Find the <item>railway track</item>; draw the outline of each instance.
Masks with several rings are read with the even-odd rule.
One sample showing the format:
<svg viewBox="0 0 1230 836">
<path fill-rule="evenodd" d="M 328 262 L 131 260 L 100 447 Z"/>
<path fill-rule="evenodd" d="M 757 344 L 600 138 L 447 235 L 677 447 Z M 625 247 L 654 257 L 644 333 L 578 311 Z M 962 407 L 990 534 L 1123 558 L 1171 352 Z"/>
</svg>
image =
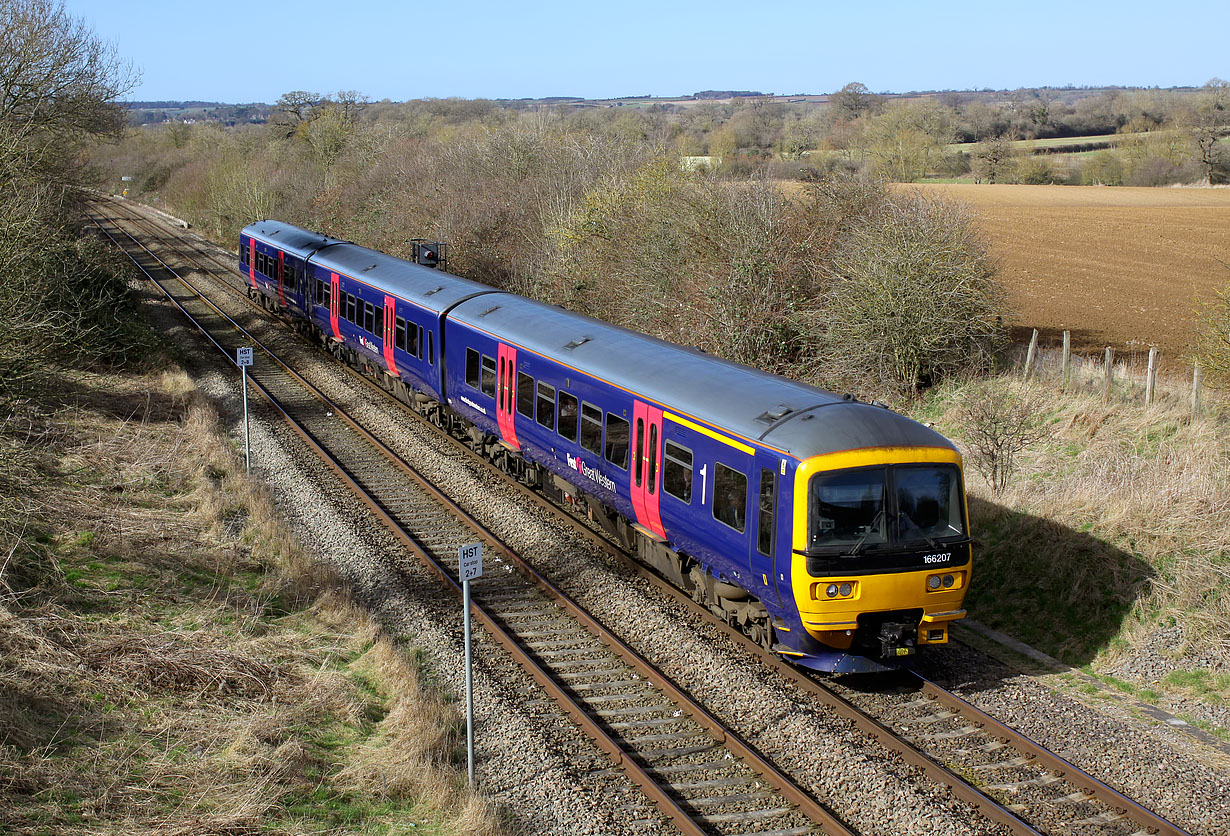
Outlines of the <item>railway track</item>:
<svg viewBox="0 0 1230 836">
<path fill-rule="evenodd" d="M 490 609 L 483 623 L 493 630 L 519 627 L 526 640 L 521 650 L 540 670 L 534 677 L 580 725 L 590 721 L 607 735 L 597 743 L 639 783 L 659 781 L 657 790 L 642 788 L 684 832 L 851 832 L 782 774 L 747 747 L 719 760 L 747 763 L 747 771 L 721 771 L 710 747 L 742 742 L 702 708 L 683 709 L 675 699 L 687 696 L 664 677 L 654 680 L 648 663 L 577 606 L 559 603 L 567 598 L 488 533 L 481 535 L 526 577 L 526 588 L 474 589 L 477 603 Z M 777 673 L 992 820 L 1014 833 L 1185 834 L 1181 829 L 946 690 L 923 679 L 898 684 L 904 694 L 891 711 L 869 715 L 824 682 L 783 663 L 623 553 L 592 528 L 568 517 L 587 538 L 625 563 L 630 570 L 722 630 Z M 421 541 L 406 533 L 408 547 L 436 563 L 438 574 L 455 587 L 455 536 Z M 191 242 L 196 254 L 217 266 L 215 279 L 236 293 L 246 295 L 234 268 Z M 185 246 L 138 212 L 135 222 L 152 231 L 165 246 Z M 398 524 L 376 492 L 364 499 L 395 531 Z M 502 477 L 529 499 L 559 515 L 560 509 L 511 478 Z M 646 751 L 611 749 L 629 738 Z M 572 634 L 569 624 L 583 624 L 588 638 Z M 616 645 L 633 655 L 617 665 Z M 689 831 L 681 823 L 689 819 L 705 830 Z M 474 540 L 477 523 L 469 520 L 466 536 Z M 768 779 L 777 797 L 756 785 Z M 368 483 L 350 478 L 356 490 L 365 490 Z M 755 775 L 757 764 L 772 770 Z M 480 461 L 464 444 L 456 446 Z M 561 689 L 565 702 L 552 691 Z"/>
<path fill-rule="evenodd" d="M 252 344 L 261 358 L 250 370 L 252 385 L 412 553 L 458 594 L 458 548 L 479 538 L 514 572 L 492 571 L 472 583 L 473 616 L 654 803 L 685 834 L 853 835 L 851 830 L 687 694 L 540 575 L 494 535 L 436 489 L 299 375 L 133 236 L 95 216 L 98 227 L 130 256 L 138 267 L 213 344 L 230 357 L 240 344 Z"/>
</svg>

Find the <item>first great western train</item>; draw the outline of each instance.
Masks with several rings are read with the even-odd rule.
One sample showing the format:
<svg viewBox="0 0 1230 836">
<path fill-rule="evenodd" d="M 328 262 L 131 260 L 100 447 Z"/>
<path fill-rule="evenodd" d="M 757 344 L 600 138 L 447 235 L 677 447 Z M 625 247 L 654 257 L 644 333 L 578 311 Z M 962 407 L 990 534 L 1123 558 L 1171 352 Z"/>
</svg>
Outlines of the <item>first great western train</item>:
<svg viewBox="0 0 1230 836">
<path fill-rule="evenodd" d="M 252 223 L 241 233 L 239 266 L 249 283 L 249 293 L 373 377 L 430 421 L 461 438 L 504 470 L 603 527 L 643 561 L 758 642 L 803 667 L 832 672 L 874 671 L 910 659 L 921 646 L 945 644 L 953 621 L 963 617 L 972 559 L 960 454 L 944 436 L 890 410 L 775 376 L 437 270 L 436 247 L 416 242 L 415 263 L 277 221 Z"/>
</svg>

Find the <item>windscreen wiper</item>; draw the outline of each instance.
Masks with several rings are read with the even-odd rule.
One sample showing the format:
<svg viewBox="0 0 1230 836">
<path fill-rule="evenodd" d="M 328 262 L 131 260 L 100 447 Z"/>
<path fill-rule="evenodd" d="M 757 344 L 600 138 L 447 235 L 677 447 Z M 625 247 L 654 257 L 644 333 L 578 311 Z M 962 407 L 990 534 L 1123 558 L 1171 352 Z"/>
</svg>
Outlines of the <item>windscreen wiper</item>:
<svg viewBox="0 0 1230 836">
<path fill-rule="evenodd" d="M 884 517 L 884 508 L 882 506 L 873 519 L 867 530 L 852 547 L 847 557 L 853 557 L 857 556 L 868 536 L 873 532 Z"/>
</svg>

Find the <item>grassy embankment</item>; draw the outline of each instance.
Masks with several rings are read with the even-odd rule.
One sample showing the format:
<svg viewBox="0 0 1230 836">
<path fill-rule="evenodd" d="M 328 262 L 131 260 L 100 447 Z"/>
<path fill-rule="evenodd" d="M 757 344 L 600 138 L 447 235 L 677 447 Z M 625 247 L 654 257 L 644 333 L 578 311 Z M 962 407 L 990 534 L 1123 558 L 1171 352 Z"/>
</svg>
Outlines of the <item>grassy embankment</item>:
<svg viewBox="0 0 1230 836">
<path fill-rule="evenodd" d="M 1023 452 L 1018 473 L 1004 492 L 997 496 L 967 458 L 967 477 L 978 562 L 967 603 L 972 616 L 1092 673 L 1110 674 L 1147 697 L 1166 691 L 1224 706 L 1230 698 L 1230 554 L 1230 451 L 1224 418 L 1209 414 L 1193 421 L 1188 403 L 1179 392 L 1163 392 L 1155 404 L 1145 408 L 1139 390 L 1121 386 L 1108 401 L 1094 382 L 1063 394 L 1052 381 L 1019 385 L 1014 374 L 1006 374 L 992 384 L 1015 387 L 1016 395 L 1035 405 L 1044 438 Z M 983 382 L 947 384 L 930 393 L 914 413 L 960 443 L 964 430 L 961 407 Z M 1153 659 L 1146 667 L 1134 667 L 1133 656 Z M 1155 678 L 1142 682 L 1136 671 L 1150 670 Z"/>
<path fill-rule="evenodd" d="M 276 517 L 267 494 L 248 479 L 209 407 L 182 372 L 169 369 L 127 374 L 78 374 L 13 407 L 0 429 L 0 535 L 0 833 L 311 833 L 315 832 L 468 834 L 500 831 L 489 804 L 467 792 L 456 765 L 460 715 L 379 628 L 350 602 L 337 579 L 306 556 Z"/>
</svg>

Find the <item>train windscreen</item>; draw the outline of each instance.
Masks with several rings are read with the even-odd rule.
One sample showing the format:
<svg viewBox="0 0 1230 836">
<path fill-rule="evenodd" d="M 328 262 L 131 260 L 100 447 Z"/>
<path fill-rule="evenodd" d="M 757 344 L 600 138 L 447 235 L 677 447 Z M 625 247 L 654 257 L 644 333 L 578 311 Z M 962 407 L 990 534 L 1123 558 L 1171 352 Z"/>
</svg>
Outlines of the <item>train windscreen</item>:
<svg viewBox="0 0 1230 836">
<path fill-rule="evenodd" d="M 899 465 L 820 473 L 812 477 L 810 486 L 808 551 L 858 553 L 864 550 L 933 545 L 938 541 L 964 536 L 965 530 L 960 474 L 955 467 L 948 465 Z"/>
</svg>

